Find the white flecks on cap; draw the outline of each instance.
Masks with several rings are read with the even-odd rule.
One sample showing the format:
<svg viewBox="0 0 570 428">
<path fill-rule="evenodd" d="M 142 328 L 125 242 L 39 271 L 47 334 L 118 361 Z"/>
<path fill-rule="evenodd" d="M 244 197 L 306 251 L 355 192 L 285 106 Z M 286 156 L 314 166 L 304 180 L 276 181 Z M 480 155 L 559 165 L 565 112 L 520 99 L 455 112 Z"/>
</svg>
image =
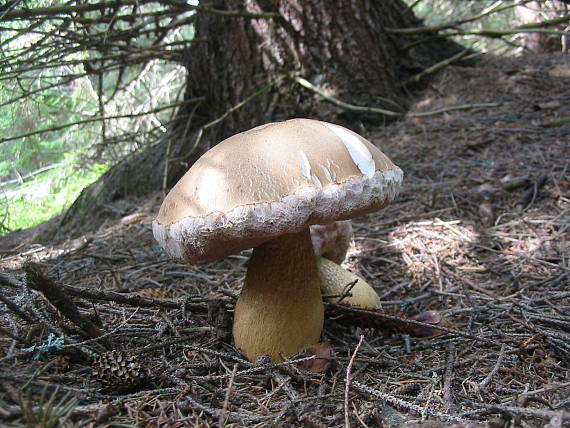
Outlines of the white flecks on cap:
<svg viewBox="0 0 570 428">
<path fill-rule="evenodd" d="M 346 129 L 337 125 L 327 123 L 323 124 L 333 131 L 342 141 L 349 153 L 353 161 L 362 173 L 368 177 L 372 177 L 376 171 L 374 159 L 373 159 L 372 155 L 366 146 L 357 136 Z"/>
<path fill-rule="evenodd" d="M 313 175 L 311 175 L 312 182 L 319 188 L 321 188 L 323 187 L 321 182 L 317 176 Z"/>
<path fill-rule="evenodd" d="M 306 179 L 310 181 L 311 179 L 311 166 L 308 158 L 302 149 L 299 151 L 301 166 L 302 174 Z"/>
<path fill-rule="evenodd" d="M 194 198 L 197 203 L 207 206 L 211 204 L 216 202 L 216 200 L 219 196 L 205 187 L 198 187 L 194 189 Z M 213 186 L 216 186 L 219 182 L 223 182 L 224 176 L 217 169 L 213 168 L 209 168 L 204 171 L 204 178 L 205 182 L 209 183 Z"/>
<path fill-rule="evenodd" d="M 323 166 L 321 166 L 323 173 L 329 182 L 332 183 L 333 181 L 333 179 L 330 173 L 329 169 Z"/>
</svg>

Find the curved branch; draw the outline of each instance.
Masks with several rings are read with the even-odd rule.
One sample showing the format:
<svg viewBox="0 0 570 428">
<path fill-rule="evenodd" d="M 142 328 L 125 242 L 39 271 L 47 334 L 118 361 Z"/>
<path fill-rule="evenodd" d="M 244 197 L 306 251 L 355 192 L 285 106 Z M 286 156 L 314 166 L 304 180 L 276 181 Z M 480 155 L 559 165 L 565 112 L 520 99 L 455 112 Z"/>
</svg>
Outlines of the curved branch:
<svg viewBox="0 0 570 428">
<path fill-rule="evenodd" d="M 301 86 L 317 94 L 329 102 L 337 106 L 346 110 L 362 113 L 373 113 L 393 117 L 399 117 L 403 116 L 403 113 L 387 110 L 380 108 L 354 105 L 340 100 L 339 99 L 325 93 L 305 79 L 298 76 L 293 76 L 292 80 Z"/>
</svg>

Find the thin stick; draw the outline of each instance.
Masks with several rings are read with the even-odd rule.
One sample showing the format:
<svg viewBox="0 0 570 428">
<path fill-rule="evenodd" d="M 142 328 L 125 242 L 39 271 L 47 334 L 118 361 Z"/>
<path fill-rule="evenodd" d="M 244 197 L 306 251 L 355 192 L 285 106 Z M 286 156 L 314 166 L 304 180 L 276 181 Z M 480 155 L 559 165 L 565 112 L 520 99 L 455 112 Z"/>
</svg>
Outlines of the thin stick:
<svg viewBox="0 0 570 428">
<path fill-rule="evenodd" d="M 426 327 L 450 333 L 476 341 L 495 345 L 497 341 L 461 331 L 453 328 L 449 328 L 442 325 L 432 324 L 398 316 L 391 315 L 373 310 L 344 305 L 339 305 L 335 303 L 325 303 L 326 307 L 331 307 L 339 310 L 343 312 L 363 314 L 363 316 L 376 317 L 396 322 L 399 328 L 406 325 L 412 325 L 422 327 Z"/>
<path fill-rule="evenodd" d="M 267 372 L 275 368 L 294 364 L 315 359 L 316 358 L 315 354 L 310 356 L 296 359 L 292 360 L 287 360 L 283 362 L 279 363 L 271 363 L 266 365 L 256 366 L 249 369 L 238 371 L 235 376 L 238 377 L 246 376 L 262 372 Z M 214 375 L 194 376 L 190 375 L 186 376 L 186 378 L 195 382 L 199 382 L 210 381 L 228 378 L 229 377 L 228 373 L 223 375 Z M 194 347 L 188 347 L 191 349 Z M 213 353 L 211 350 L 209 353 Z M 324 357 L 318 357 L 322 359 Z"/>
<path fill-rule="evenodd" d="M 238 363 L 235 363 L 232 370 L 228 384 L 223 404 L 222 409 L 219 416 L 218 425 L 222 428 L 225 424 L 225 416 L 229 402 L 230 397 L 235 377 L 237 371 Z"/>
<path fill-rule="evenodd" d="M 566 117 L 561 119 L 553 121 L 545 122 L 539 125 L 540 126 L 544 128 L 550 128 L 562 126 L 568 124 L 570 124 L 570 117 Z"/>
<path fill-rule="evenodd" d="M 563 423 L 569 421 L 570 421 L 570 414 L 565 412 L 560 415 L 560 413 L 546 409 L 524 407 L 506 406 L 494 404 L 490 404 L 475 402 L 467 400 L 468 403 L 482 408 L 476 410 L 464 412 L 461 416 L 465 416 L 468 417 L 476 415 L 483 415 L 495 413 L 499 413 L 514 416 L 523 416 L 527 418 L 533 417 L 538 418 L 551 418 L 557 416 L 559 416 Z"/>
<path fill-rule="evenodd" d="M 502 106 L 502 103 L 481 103 L 456 105 L 445 107 L 431 111 L 414 113 L 396 112 L 374 107 L 353 105 L 325 93 L 305 79 L 298 76 L 292 77 L 292 79 L 301 86 L 319 95 L 332 104 L 349 111 L 353 111 L 361 113 L 374 113 L 392 117 L 419 118 L 440 114 L 452 111 L 466 110 L 478 108 L 494 108 Z"/>
<path fill-rule="evenodd" d="M 466 49 L 454 55 L 431 66 L 412 77 L 403 82 L 402 85 L 405 85 L 412 82 L 417 82 L 426 76 L 434 73 L 450 65 L 451 64 L 460 60 L 468 54 L 472 50 Z"/>
<path fill-rule="evenodd" d="M 351 292 L 354 287 L 357 283 L 359 279 L 356 279 L 345 286 L 341 295 L 337 303 L 342 303 L 343 300 L 347 298 L 352 296 Z"/>
<path fill-rule="evenodd" d="M 273 19 L 278 20 L 284 17 L 279 13 L 270 12 L 260 13 L 253 13 L 241 11 L 228 10 L 216 9 L 204 6 L 199 6 L 185 5 L 185 8 L 192 10 L 193 9 L 199 12 L 218 16 L 229 17 L 236 17 L 254 19 Z"/>
<path fill-rule="evenodd" d="M 541 259 L 523 254 L 517 253 L 510 253 L 503 250 L 499 250 L 495 249 L 485 246 L 477 244 L 473 244 L 474 248 L 479 248 L 487 251 L 503 255 L 508 257 L 509 256 L 529 260 L 533 261 L 549 266 L 563 270 L 570 273 L 570 268 L 566 267 L 561 264 L 554 263 Z M 511 296 L 507 296 L 508 299 Z M 502 298 L 503 301 L 506 298 Z"/>
<path fill-rule="evenodd" d="M 566 22 L 570 19 L 570 13 L 553 19 L 542 21 L 538 23 L 532 23 L 516 26 L 506 30 L 491 30 L 465 31 L 457 30 L 451 33 L 445 34 L 445 36 L 471 34 L 477 34 L 486 35 L 492 37 L 498 37 L 502 35 L 516 34 L 525 32 L 539 32 L 542 28 Z M 436 26 L 428 26 L 408 28 L 387 28 L 384 30 L 388 33 L 402 35 L 414 35 L 430 33 L 435 33 L 446 30 L 457 29 L 459 25 L 479 19 L 485 15 L 481 14 L 458 22 L 454 22 Z M 514 7 L 518 5 L 513 3 L 506 8 Z M 496 9 L 488 12 L 496 12 L 500 9 Z M 562 30 L 560 33 L 564 33 Z"/>
<path fill-rule="evenodd" d="M 469 420 L 465 418 L 444 413 L 417 405 L 391 395 L 372 388 L 357 381 L 353 381 L 352 384 L 358 391 L 363 392 L 384 401 L 390 405 L 401 408 L 421 414 L 425 414 L 445 421 L 455 421 L 464 422 Z"/>
<path fill-rule="evenodd" d="M 359 106 L 347 103 L 325 93 L 305 79 L 299 76 L 295 76 L 291 79 L 301 86 L 317 94 L 332 104 L 349 111 L 354 111 L 362 113 L 375 113 L 387 116 L 396 117 L 401 117 L 405 114 L 374 107 L 363 106 Z"/>
<path fill-rule="evenodd" d="M 345 428 L 350 428 L 349 413 L 349 406 L 348 401 L 349 395 L 349 391 L 351 380 L 351 372 L 354 361 L 359 350 L 362 344 L 364 339 L 364 335 L 360 335 L 359 341 L 352 355 L 347 368 L 346 375 L 346 381 L 344 399 L 345 424 Z"/>
<path fill-rule="evenodd" d="M 284 78 L 284 76 L 280 76 L 275 79 L 266 85 L 262 87 L 246 98 L 230 108 L 217 118 L 200 127 L 198 131 L 193 145 L 189 153 L 193 153 L 196 148 L 197 148 L 205 130 L 206 130 L 216 125 L 224 120 L 231 114 L 236 111 L 240 109 L 247 104 L 257 97 L 261 95 L 280 83 Z"/>
<path fill-rule="evenodd" d="M 475 104 L 470 104 L 454 105 L 437 109 L 430 111 L 414 113 L 410 113 L 406 114 L 406 118 L 421 118 L 453 111 L 466 110 L 478 108 L 495 108 L 500 107 L 504 104 L 500 103 L 473 103 Z"/>
<path fill-rule="evenodd" d="M 446 364 L 446 368 L 444 374 L 443 396 L 444 406 L 445 411 L 448 412 L 454 407 L 454 397 L 452 389 L 452 382 L 454 377 L 454 373 L 455 353 L 456 355 L 455 347 L 453 342 L 449 342 L 448 346 Z"/>
<path fill-rule="evenodd" d="M 126 326 L 129 322 L 138 312 L 139 308 L 135 308 L 137 309 L 123 322 L 111 331 L 107 332 L 100 336 L 77 343 L 73 343 L 65 345 L 61 345 L 61 349 L 68 348 L 76 348 L 79 346 L 84 346 L 84 345 L 98 341 L 101 341 L 111 336 L 121 329 Z"/>
<path fill-rule="evenodd" d="M 490 373 L 486 376 L 484 380 L 479 383 L 478 388 L 479 391 L 483 391 L 488 385 L 499 370 L 505 355 L 505 346 L 503 345 L 502 344 L 501 349 L 498 358 L 493 368 Z"/>
<path fill-rule="evenodd" d="M 164 165 L 163 174 L 162 187 L 161 191 L 166 192 L 166 190 L 168 182 L 168 176 L 169 162 L 170 154 L 171 150 L 172 140 L 173 139 L 169 138 L 167 143 L 166 152 L 164 156 Z"/>
<path fill-rule="evenodd" d="M 138 113 L 130 114 L 124 114 L 108 116 L 101 115 L 88 118 L 47 128 L 44 128 L 18 135 L 5 138 L 0 138 L 0 144 L 45 133 L 57 131 L 76 126 L 96 122 L 103 122 L 114 119 L 129 118 L 135 118 L 160 112 L 165 110 L 194 102 L 203 101 L 204 97 L 198 97 L 189 100 L 168 105 L 161 107 Z"/>
<path fill-rule="evenodd" d="M 202 312 L 207 311 L 207 298 L 201 302 L 192 302 L 182 299 L 157 299 L 148 297 L 144 297 L 136 294 L 128 294 L 110 291 L 82 288 L 61 284 L 61 288 L 67 293 L 73 296 L 97 300 L 108 301 L 135 306 L 144 307 L 158 307 L 174 309 L 178 309 L 185 306 L 195 311 Z"/>
</svg>

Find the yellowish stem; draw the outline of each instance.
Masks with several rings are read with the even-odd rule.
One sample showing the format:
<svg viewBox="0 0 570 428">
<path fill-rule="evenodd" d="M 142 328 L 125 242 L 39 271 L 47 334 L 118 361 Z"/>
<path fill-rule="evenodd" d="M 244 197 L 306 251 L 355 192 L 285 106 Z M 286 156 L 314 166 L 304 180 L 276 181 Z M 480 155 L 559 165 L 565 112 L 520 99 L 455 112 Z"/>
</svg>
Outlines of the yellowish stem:
<svg viewBox="0 0 570 428">
<path fill-rule="evenodd" d="M 270 355 L 273 361 L 277 362 L 296 354 L 304 348 L 318 342 L 323 327 L 324 311 L 320 289 L 319 275 L 308 227 L 302 232 L 280 236 L 254 249 L 252 256 L 249 262 L 245 283 L 235 308 L 233 332 L 235 344 L 247 357 L 250 361 L 255 361 L 260 355 Z"/>
</svg>

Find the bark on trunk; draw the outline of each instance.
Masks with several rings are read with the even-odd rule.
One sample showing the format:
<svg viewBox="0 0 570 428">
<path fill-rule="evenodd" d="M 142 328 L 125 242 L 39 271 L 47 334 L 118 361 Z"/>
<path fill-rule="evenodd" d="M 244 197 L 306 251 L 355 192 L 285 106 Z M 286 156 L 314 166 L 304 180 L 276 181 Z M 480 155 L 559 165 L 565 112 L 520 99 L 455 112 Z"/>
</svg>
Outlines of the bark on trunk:
<svg viewBox="0 0 570 428">
<path fill-rule="evenodd" d="M 296 117 L 307 117 L 330 121 L 354 127 L 356 120 L 382 122 L 388 118 L 377 115 L 358 115 L 333 106 L 293 81 L 292 76 L 301 76 L 326 93 L 352 104 L 384 108 L 390 110 L 405 109 L 408 99 L 407 89 L 400 82 L 440 60 L 456 53 L 459 48 L 448 41 L 418 44 L 411 48 L 406 46 L 417 40 L 413 36 L 405 37 L 387 32 L 386 28 L 402 28 L 421 25 L 401 0 L 219 0 L 200 4 L 218 10 L 260 14 L 279 14 L 279 18 L 253 18 L 245 16 L 223 16 L 211 13 L 202 13 L 196 23 L 196 37 L 207 39 L 207 43 L 193 44 L 188 50 L 184 60 L 188 71 L 186 99 L 203 98 L 200 104 L 190 104 L 179 111 L 177 125 L 170 129 L 162 144 L 147 149 L 116 165 L 96 183 L 84 190 L 63 219 L 72 228 L 84 213 L 103 202 L 130 195 L 141 195 L 172 186 L 196 159 L 211 146 L 231 135 L 266 122 Z M 224 118 L 212 125 L 213 120 Z"/>
</svg>

